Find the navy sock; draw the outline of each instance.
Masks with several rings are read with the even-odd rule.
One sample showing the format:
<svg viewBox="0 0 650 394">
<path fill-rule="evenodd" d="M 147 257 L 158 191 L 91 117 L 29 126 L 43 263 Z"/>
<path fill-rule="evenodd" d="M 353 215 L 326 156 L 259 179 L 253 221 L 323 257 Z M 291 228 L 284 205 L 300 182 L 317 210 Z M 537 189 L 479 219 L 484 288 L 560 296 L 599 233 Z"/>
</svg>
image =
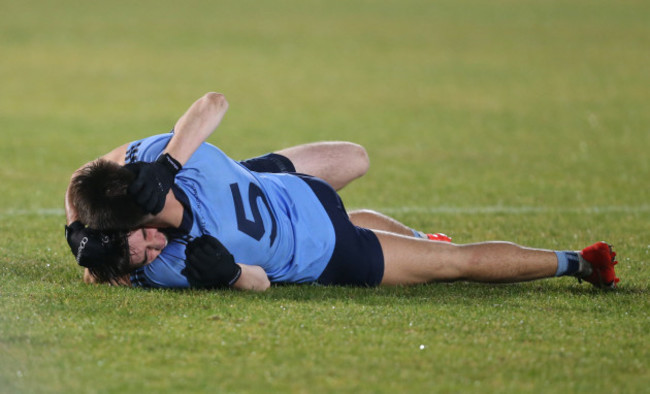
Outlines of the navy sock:
<svg viewBox="0 0 650 394">
<path fill-rule="evenodd" d="M 580 266 L 579 261 L 579 256 L 578 252 L 570 251 L 554 251 L 558 259 L 558 267 L 555 276 L 561 276 L 572 275 L 576 274 L 579 270 Z"/>
</svg>

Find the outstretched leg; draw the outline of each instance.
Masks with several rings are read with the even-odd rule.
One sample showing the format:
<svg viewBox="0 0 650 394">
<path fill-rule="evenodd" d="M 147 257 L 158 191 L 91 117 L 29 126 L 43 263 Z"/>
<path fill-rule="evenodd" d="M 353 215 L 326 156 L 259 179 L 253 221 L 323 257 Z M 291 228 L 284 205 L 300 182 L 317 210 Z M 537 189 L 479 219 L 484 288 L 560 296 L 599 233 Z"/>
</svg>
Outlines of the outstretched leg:
<svg viewBox="0 0 650 394">
<path fill-rule="evenodd" d="M 392 218 L 378 212 L 371 210 L 364 209 L 362 210 L 356 210 L 348 213 L 351 222 L 356 226 L 374 230 L 379 230 L 402 235 L 409 236 L 413 236 L 414 234 L 412 229 Z"/>
<path fill-rule="evenodd" d="M 373 210 L 364 209 L 353 211 L 348 213 L 351 222 L 358 227 L 362 227 L 373 230 L 379 230 L 397 234 L 419 238 L 441 241 L 451 242 L 451 238 L 445 234 L 441 233 L 424 233 L 411 228 L 390 217 Z"/>
<path fill-rule="evenodd" d="M 490 242 L 462 245 L 418 239 L 381 231 L 374 231 L 380 242 L 384 256 L 384 274 L 382 285 L 402 285 L 443 281 L 466 280 L 480 282 L 519 282 L 551 277 L 555 275 L 558 265 L 557 255 L 552 251 L 522 247 L 509 242 Z"/>
<path fill-rule="evenodd" d="M 291 160 L 297 172 L 315 176 L 328 182 L 335 190 L 339 190 L 355 179 L 361 177 L 369 170 L 369 159 L 366 150 L 360 145 L 349 142 L 333 141 L 335 142 L 319 142 L 300 145 L 280 150 L 275 153 L 285 156 Z"/>
</svg>

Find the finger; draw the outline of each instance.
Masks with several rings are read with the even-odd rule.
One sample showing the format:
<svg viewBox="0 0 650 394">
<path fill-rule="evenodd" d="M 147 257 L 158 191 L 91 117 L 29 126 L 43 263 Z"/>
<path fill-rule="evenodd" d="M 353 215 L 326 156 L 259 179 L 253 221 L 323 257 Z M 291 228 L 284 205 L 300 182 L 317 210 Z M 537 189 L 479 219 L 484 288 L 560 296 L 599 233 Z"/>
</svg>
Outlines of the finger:
<svg viewBox="0 0 650 394">
<path fill-rule="evenodd" d="M 86 227 L 79 221 L 75 221 L 68 226 L 67 226 L 70 230 L 74 232 L 82 229 Z"/>
<path fill-rule="evenodd" d="M 165 199 L 164 197 L 162 198 L 159 197 L 154 200 L 155 206 L 150 211 L 154 216 L 163 210 L 165 203 Z"/>
<path fill-rule="evenodd" d="M 151 198 L 152 192 L 152 188 L 147 185 L 146 183 L 142 183 L 142 187 L 141 187 L 137 189 L 137 193 L 135 196 L 137 202 L 139 203 L 143 203 Z"/>
<path fill-rule="evenodd" d="M 196 245 L 195 247 L 190 250 L 187 254 L 188 258 L 190 258 L 196 261 L 202 261 L 199 259 L 205 258 L 208 254 L 204 248 L 200 245 Z"/>
<path fill-rule="evenodd" d="M 136 175 L 136 178 L 140 172 L 141 168 L 142 168 L 141 164 L 143 163 L 139 162 L 132 162 L 134 163 L 129 163 L 124 166 L 125 169 Z"/>
<path fill-rule="evenodd" d="M 210 235 L 205 235 L 206 243 L 207 243 L 216 248 L 220 247 L 221 245 L 220 241 L 216 238 Z"/>
<path fill-rule="evenodd" d="M 232 254 L 228 253 L 220 253 L 215 256 L 217 262 L 221 263 L 222 264 L 229 264 L 234 263 L 234 258 Z"/>
<path fill-rule="evenodd" d="M 153 192 L 151 188 L 147 188 L 143 190 L 142 190 L 140 194 L 136 196 L 136 201 L 140 207 L 141 207 L 147 212 L 151 212 L 153 208 L 152 205 Z"/>
<path fill-rule="evenodd" d="M 188 266 L 194 278 L 202 282 L 209 282 L 212 275 L 209 264 L 204 264 L 205 261 L 199 260 L 197 264 L 192 263 Z"/>
<path fill-rule="evenodd" d="M 202 287 L 203 285 L 203 281 L 202 283 L 200 276 L 190 267 L 188 267 L 183 271 L 185 276 L 192 287 Z"/>
<path fill-rule="evenodd" d="M 184 275 L 189 278 L 196 278 L 198 277 L 197 273 L 195 269 L 191 264 L 187 264 L 185 268 L 184 268 L 182 272 L 183 274 Z"/>
<path fill-rule="evenodd" d="M 203 263 L 205 265 L 209 265 L 211 261 L 212 262 L 214 258 L 214 254 L 202 249 L 196 251 L 193 257 L 194 257 L 195 261 L 199 263 Z"/>
<path fill-rule="evenodd" d="M 134 195 L 139 193 L 142 189 L 144 186 L 144 181 L 141 176 L 140 178 L 139 175 L 133 182 L 129 185 L 127 190 L 130 194 Z"/>
</svg>

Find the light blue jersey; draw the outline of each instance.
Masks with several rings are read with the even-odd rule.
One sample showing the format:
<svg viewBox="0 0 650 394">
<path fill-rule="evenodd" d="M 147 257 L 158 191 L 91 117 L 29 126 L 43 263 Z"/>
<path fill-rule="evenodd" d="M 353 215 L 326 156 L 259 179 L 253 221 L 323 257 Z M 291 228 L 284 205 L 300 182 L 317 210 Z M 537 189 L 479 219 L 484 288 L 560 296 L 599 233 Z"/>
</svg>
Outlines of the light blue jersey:
<svg viewBox="0 0 650 394">
<path fill-rule="evenodd" d="M 332 255 L 336 240 L 334 229 L 327 213 L 309 185 L 295 175 L 251 172 L 239 163 L 231 159 L 215 146 L 203 143 L 175 177 L 175 192 L 180 201 L 188 204 L 191 212 L 191 220 L 183 223 L 192 238 L 207 234 L 219 239 L 239 263 L 261 266 L 266 272 L 271 282 L 283 282 L 300 283 L 315 281 L 324 270 Z M 188 281 L 180 272 L 185 266 L 185 243 L 181 238 L 171 239 L 168 245 L 153 262 L 138 270 L 131 277 L 133 284 L 151 287 L 189 287 Z M 126 163 L 137 161 L 154 162 L 168 143 L 173 134 L 164 134 L 147 138 L 130 144 L 126 157 Z"/>
</svg>

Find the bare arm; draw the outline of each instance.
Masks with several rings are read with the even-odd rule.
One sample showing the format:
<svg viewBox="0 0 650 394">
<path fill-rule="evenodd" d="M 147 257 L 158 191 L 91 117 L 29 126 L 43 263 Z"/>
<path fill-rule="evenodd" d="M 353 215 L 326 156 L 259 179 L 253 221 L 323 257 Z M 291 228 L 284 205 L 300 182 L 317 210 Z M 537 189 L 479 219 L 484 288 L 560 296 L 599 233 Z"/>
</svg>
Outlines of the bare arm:
<svg viewBox="0 0 650 394">
<path fill-rule="evenodd" d="M 161 213 L 166 205 L 166 200 L 177 173 L 179 172 L 198 148 L 219 125 L 228 108 L 228 104 L 223 95 L 216 93 L 207 93 L 191 105 L 184 115 L 176 122 L 174 134 L 162 153 L 155 162 L 147 163 L 136 163 L 128 169 L 135 174 L 135 178 L 129 185 L 127 191 L 134 201 L 144 212 L 154 215 Z"/>
<path fill-rule="evenodd" d="M 270 282 L 265 272 L 261 267 L 239 264 L 242 269 L 242 272 L 238 280 L 234 283 L 232 287 L 237 290 L 258 291 L 266 291 L 270 286 Z M 86 284 L 101 284 L 100 283 L 85 267 L 84 272 L 83 279 Z M 131 286 L 130 276 L 126 275 L 117 279 L 109 284 L 116 285 Z"/>
<path fill-rule="evenodd" d="M 337 141 L 325 141 L 300 145 L 283 149 L 275 152 L 288 158 L 294 165 L 296 172 L 312 175 L 322 179 L 329 183 L 336 190 L 340 190 L 353 180 L 362 176 L 369 170 L 369 159 L 366 150 L 360 145 L 349 142 Z"/>
<path fill-rule="evenodd" d="M 211 92 L 206 94 L 193 103 L 187 111 L 177 121 L 174 128 L 175 132 L 164 152 L 169 154 L 183 166 L 199 146 L 206 140 L 219 125 L 228 108 L 228 103 L 222 94 Z M 125 165 L 125 154 L 129 144 L 125 144 L 104 155 L 101 159 L 111 161 L 121 165 Z M 67 223 L 69 224 L 77 220 L 77 212 L 69 197 L 69 187 L 65 197 L 65 207 Z M 72 176 L 73 179 L 78 173 L 79 168 Z"/>
<path fill-rule="evenodd" d="M 192 104 L 176 123 L 174 130 L 174 134 L 163 153 L 167 153 L 170 155 L 182 165 L 186 163 L 199 146 L 206 140 L 219 125 L 229 107 L 224 95 L 217 93 L 211 92 L 206 94 Z"/>
</svg>

